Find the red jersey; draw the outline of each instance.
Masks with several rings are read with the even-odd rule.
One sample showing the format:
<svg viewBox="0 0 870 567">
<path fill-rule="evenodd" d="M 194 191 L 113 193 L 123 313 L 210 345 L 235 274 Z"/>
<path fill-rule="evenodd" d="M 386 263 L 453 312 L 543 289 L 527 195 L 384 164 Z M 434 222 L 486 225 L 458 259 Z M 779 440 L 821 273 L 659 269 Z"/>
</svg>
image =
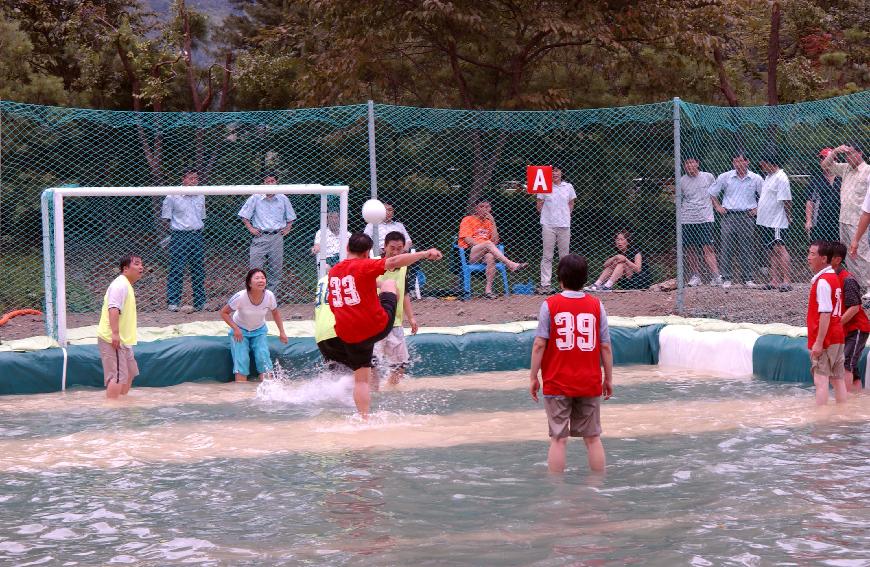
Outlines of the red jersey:
<svg viewBox="0 0 870 567">
<path fill-rule="evenodd" d="M 818 334 L 820 317 L 818 291 L 819 283 L 823 281 L 827 283 L 830 288 L 831 319 L 827 332 L 823 340 L 823 348 L 827 348 L 831 345 L 844 343 L 844 331 L 841 323 L 842 307 L 842 289 L 839 277 L 829 266 L 814 277 L 811 284 L 807 317 L 808 337 L 808 348 L 812 348 L 817 338 Z"/>
<path fill-rule="evenodd" d="M 843 327 L 845 335 L 855 331 L 859 331 L 865 333 L 870 333 L 870 322 L 862 306 L 859 305 L 859 308 L 855 316 L 846 323 Z M 847 278 L 853 277 L 846 269 L 842 269 L 838 274 L 841 285 L 845 291 L 845 283 Z"/>
<path fill-rule="evenodd" d="M 572 397 L 594 397 L 603 395 L 599 337 L 601 305 L 598 299 L 587 294 L 579 298 L 570 298 L 559 294 L 550 297 L 546 300 L 550 316 L 550 335 L 542 361 L 543 395 L 562 395 Z"/>
<path fill-rule="evenodd" d="M 380 303 L 377 292 L 377 278 L 385 273 L 385 259 L 350 258 L 336 264 L 329 272 L 329 291 L 328 300 L 335 318 L 335 332 L 340 339 L 347 343 L 358 343 L 376 335 L 387 326 L 388 317 Z"/>
</svg>

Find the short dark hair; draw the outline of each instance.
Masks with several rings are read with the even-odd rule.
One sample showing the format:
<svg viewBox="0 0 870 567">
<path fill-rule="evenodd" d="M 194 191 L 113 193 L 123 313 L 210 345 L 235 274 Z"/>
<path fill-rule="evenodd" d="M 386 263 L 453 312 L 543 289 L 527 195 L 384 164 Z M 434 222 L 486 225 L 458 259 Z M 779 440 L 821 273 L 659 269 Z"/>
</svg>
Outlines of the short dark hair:
<svg viewBox="0 0 870 567">
<path fill-rule="evenodd" d="M 392 231 L 387 233 L 384 239 L 384 248 L 391 242 L 396 241 L 400 241 L 404 245 L 406 242 L 406 238 L 401 232 L 397 231 Z"/>
<path fill-rule="evenodd" d="M 846 245 L 841 242 L 837 241 L 830 243 L 831 247 L 831 255 L 830 259 L 833 259 L 833 257 L 837 257 L 841 259 L 846 259 L 847 253 L 847 249 Z"/>
<path fill-rule="evenodd" d="M 630 245 L 632 238 L 631 232 L 627 229 L 623 228 L 614 233 L 614 238 L 619 235 L 623 235 L 623 236 Z"/>
<path fill-rule="evenodd" d="M 121 272 L 132 264 L 133 259 L 143 259 L 138 254 L 130 253 L 122 256 L 119 260 L 118 264 Z"/>
<path fill-rule="evenodd" d="M 682 157 L 683 163 L 690 161 L 694 161 L 699 163 L 700 161 L 696 156 L 692 154 L 689 154 Z"/>
<path fill-rule="evenodd" d="M 759 162 L 763 162 L 768 163 L 772 165 L 776 165 L 778 168 L 781 164 L 781 162 L 777 152 L 773 151 L 769 151 L 764 154 L 759 158 Z"/>
<path fill-rule="evenodd" d="M 745 151 L 743 150 L 739 150 L 732 153 L 732 159 L 741 158 L 749 160 L 748 159 L 748 158 Z"/>
<path fill-rule="evenodd" d="M 198 174 L 199 172 L 196 168 L 192 167 L 188 168 L 186 168 L 183 173 L 183 176 L 186 176 L 190 174 Z"/>
<path fill-rule="evenodd" d="M 362 232 L 355 232 L 350 237 L 348 241 L 348 250 L 356 254 L 363 254 L 369 252 L 373 246 L 373 241 L 368 235 Z"/>
<path fill-rule="evenodd" d="M 581 290 L 587 281 L 588 271 L 588 266 L 587 261 L 584 256 L 572 253 L 567 255 L 560 259 L 557 269 L 558 278 L 563 287 L 569 290 L 577 291 Z"/>
<path fill-rule="evenodd" d="M 833 248 L 832 243 L 827 241 L 821 240 L 815 240 L 810 243 L 810 247 L 815 246 L 817 247 L 817 252 L 820 256 L 824 256 L 826 258 L 828 263 L 830 263 L 833 253 Z"/>
<path fill-rule="evenodd" d="M 253 277 L 256 273 L 262 273 L 266 277 L 265 273 L 262 269 L 258 268 L 253 268 L 248 271 L 245 280 L 246 290 L 250 291 L 251 287 L 251 281 Z"/>
</svg>

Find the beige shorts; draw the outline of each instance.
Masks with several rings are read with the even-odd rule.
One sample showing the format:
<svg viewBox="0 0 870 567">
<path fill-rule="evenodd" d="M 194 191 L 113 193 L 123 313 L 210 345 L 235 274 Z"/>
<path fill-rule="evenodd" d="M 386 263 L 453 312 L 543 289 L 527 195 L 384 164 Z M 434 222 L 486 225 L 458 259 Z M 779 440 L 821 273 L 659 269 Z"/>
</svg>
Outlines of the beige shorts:
<svg viewBox="0 0 870 567">
<path fill-rule="evenodd" d="M 123 345 L 116 351 L 110 343 L 98 338 L 98 348 L 101 358 L 104 375 L 104 386 L 106 386 L 112 381 L 116 381 L 120 384 L 131 384 L 133 379 L 139 375 L 139 369 L 131 347 Z"/>
<path fill-rule="evenodd" d="M 845 373 L 845 344 L 831 344 L 828 348 L 824 349 L 818 359 L 811 359 L 811 372 L 815 375 L 827 376 L 834 379 L 843 377 Z"/>
<path fill-rule="evenodd" d="M 406 343 L 404 329 L 401 326 L 393 328 L 391 332 L 382 340 L 376 343 L 374 347 L 374 356 L 381 365 L 385 364 L 393 367 L 404 366 L 409 362 L 409 353 Z"/>
<path fill-rule="evenodd" d="M 544 406 L 548 419 L 549 437 L 560 439 L 568 436 L 575 437 L 592 437 L 601 435 L 600 414 L 600 397 L 578 397 L 556 396 L 544 396 Z"/>
</svg>

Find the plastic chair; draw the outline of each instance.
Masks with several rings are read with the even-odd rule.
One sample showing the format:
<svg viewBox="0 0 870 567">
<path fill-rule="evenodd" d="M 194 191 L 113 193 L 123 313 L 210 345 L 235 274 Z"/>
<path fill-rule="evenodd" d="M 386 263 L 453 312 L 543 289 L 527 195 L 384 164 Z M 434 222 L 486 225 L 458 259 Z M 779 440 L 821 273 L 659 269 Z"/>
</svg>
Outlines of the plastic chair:
<svg viewBox="0 0 870 567">
<path fill-rule="evenodd" d="M 453 248 L 457 250 L 460 263 L 460 272 L 463 284 L 463 299 L 470 299 L 471 295 L 471 273 L 486 273 L 486 263 L 468 263 L 466 254 L 467 250 L 454 243 Z M 504 293 L 505 297 L 510 295 L 506 268 L 502 262 L 495 262 L 495 268 L 501 273 Z M 504 254 L 504 246 L 500 244 L 496 246 Z"/>
</svg>

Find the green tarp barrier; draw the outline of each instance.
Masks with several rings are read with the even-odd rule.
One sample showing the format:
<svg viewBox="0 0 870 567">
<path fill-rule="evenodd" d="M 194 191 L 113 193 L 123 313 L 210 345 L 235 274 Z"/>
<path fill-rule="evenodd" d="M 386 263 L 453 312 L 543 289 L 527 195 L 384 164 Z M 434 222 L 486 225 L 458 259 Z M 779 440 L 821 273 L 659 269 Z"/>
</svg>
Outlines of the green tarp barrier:
<svg viewBox="0 0 870 567">
<path fill-rule="evenodd" d="M 526 331 L 519 333 L 491 332 L 476 332 L 459 335 L 423 334 L 407 337 L 413 358 L 410 373 L 414 375 L 444 375 L 474 372 L 514 370 L 528 368 L 534 331 Z M 175 385 L 182 382 L 207 380 L 228 381 L 232 376 L 232 364 L 227 338 L 193 336 L 141 343 L 134 348 L 141 373 L 136 382 L 136 387 L 154 387 Z M 24 353 L 0 352 L 0 394 L 44 393 L 60 390 L 63 359 L 62 349 L 54 348 Z M 610 328 L 616 364 L 656 364 L 658 360 L 658 336 L 662 324 L 636 328 Z M 285 346 L 275 337 L 270 337 L 270 348 L 273 359 L 277 358 L 291 376 L 308 376 L 314 372 L 321 356 L 312 338 L 292 338 Z M 96 345 L 68 347 L 67 387 L 85 386 L 103 387 L 103 379 L 100 359 Z"/>
<path fill-rule="evenodd" d="M 762 335 L 755 343 L 753 350 L 753 375 L 757 378 L 779 382 L 814 383 L 810 369 L 810 359 L 806 337 L 795 338 L 778 335 Z M 859 361 L 859 372 L 862 382 L 866 383 L 865 371 L 868 349 L 865 348 Z"/>
</svg>

